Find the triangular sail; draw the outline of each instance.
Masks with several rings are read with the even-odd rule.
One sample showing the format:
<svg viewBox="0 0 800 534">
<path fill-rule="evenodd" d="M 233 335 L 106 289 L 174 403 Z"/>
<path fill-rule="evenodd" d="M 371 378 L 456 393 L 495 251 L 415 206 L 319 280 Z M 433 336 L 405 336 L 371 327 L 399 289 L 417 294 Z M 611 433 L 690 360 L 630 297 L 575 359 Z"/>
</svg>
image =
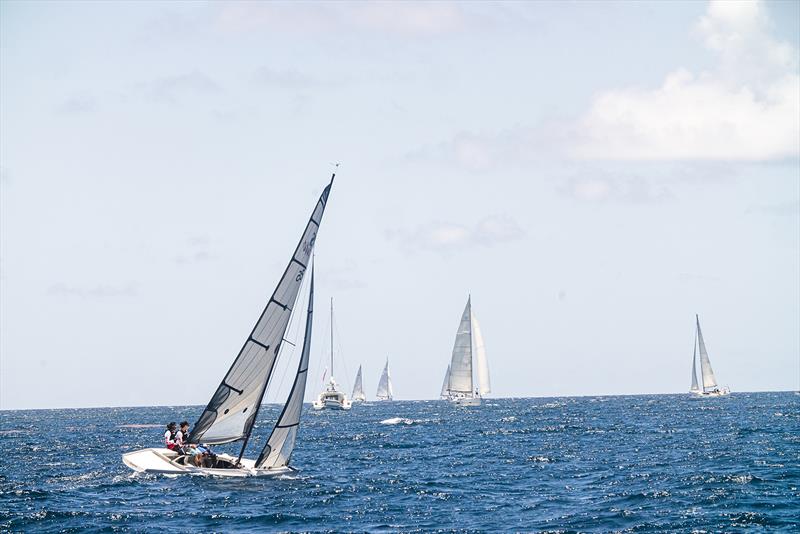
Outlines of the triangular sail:
<svg viewBox="0 0 800 534">
<path fill-rule="evenodd" d="M 352 393 L 351 400 L 356 401 L 362 401 L 366 400 L 363 388 L 362 372 L 362 368 L 360 365 L 356 376 L 354 388 Z"/>
<path fill-rule="evenodd" d="M 443 397 L 447 397 L 449 387 L 450 367 L 449 365 L 448 365 L 444 378 L 441 390 L 440 397 L 445 398 Z"/>
<path fill-rule="evenodd" d="M 379 382 L 377 390 L 376 397 L 380 399 L 386 399 L 391 400 L 393 397 L 393 391 L 389 372 L 389 368 L 388 359 L 387 360 L 381 376 Z"/>
<path fill-rule="evenodd" d="M 453 347 L 450 369 L 449 392 L 456 393 L 471 395 L 473 391 L 472 366 L 472 340 L 471 315 L 471 299 L 468 300 L 461 319 Z"/>
<path fill-rule="evenodd" d="M 697 333 L 696 331 L 695 341 L 693 347 L 692 375 L 692 380 L 691 385 L 690 392 L 698 392 L 700 389 L 698 383 L 697 375 L 696 370 L 696 364 L 697 342 Z"/>
<path fill-rule="evenodd" d="M 191 443 L 221 444 L 235 441 L 248 437 L 253 425 L 268 382 L 273 371 L 275 362 L 311 255 L 333 181 L 333 176 L 331 182 L 322 192 L 288 265 L 260 317 L 204 411 L 196 423 L 189 437 Z"/>
<path fill-rule="evenodd" d="M 701 372 L 703 384 L 703 389 L 714 388 L 717 386 L 716 380 L 710 362 L 699 323 L 699 315 L 697 318 L 697 333 L 700 356 Z"/>
<path fill-rule="evenodd" d="M 490 377 L 484 342 L 480 327 L 477 319 L 473 313 L 471 316 L 474 341 L 474 349 L 477 369 L 478 391 L 481 396 L 491 392 Z"/>
<path fill-rule="evenodd" d="M 301 415 L 307 380 L 313 320 L 314 274 L 312 265 L 305 329 L 302 351 L 297 371 L 290 393 L 281 413 L 276 422 L 264 448 L 256 462 L 256 468 L 274 468 L 288 465 L 294 448 Z"/>
</svg>

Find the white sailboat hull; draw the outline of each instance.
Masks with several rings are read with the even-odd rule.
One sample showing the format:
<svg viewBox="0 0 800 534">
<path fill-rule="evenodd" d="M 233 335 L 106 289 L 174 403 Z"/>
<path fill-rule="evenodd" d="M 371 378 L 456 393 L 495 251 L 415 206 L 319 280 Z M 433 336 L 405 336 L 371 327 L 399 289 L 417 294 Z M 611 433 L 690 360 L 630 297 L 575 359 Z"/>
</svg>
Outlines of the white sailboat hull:
<svg viewBox="0 0 800 534">
<path fill-rule="evenodd" d="M 318 398 L 312 403 L 312 407 L 316 410 L 328 409 L 339 410 L 349 410 L 352 406 L 351 401 L 347 398 L 345 394 L 339 391 L 335 390 L 335 384 L 332 383 L 332 387 L 325 391 L 319 394 Z"/>
<path fill-rule="evenodd" d="M 719 397 L 730 395 L 730 389 L 725 387 L 718 390 L 708 391 L 698 391 L 692 392 L 693 396 L 700 398 Z"/>
<path fill-rule="evenodd" d="M 475 407 L 481 405 L 481 397 L 450 397 L 450 402 L 457 406 L 464 407 Z"/>
<path fill-rule="evenodd" d="M 148 448 L 127 453 L 122 455 L 123 463 L 136 472 L 156 474 L 178 475 L 214 476 L 240 478 L 254 476 L 276 476 L 296 472 L 293 468 L 286 466 L 276 468 L 264 469 L 255 468 L 255 460 L 243 458 L 240 463 L 241 468 L 207 468 L 181 464 L 176 462 L 180 455 L 166 448 Z M 218 458 L 235 464 L 236 458 L 226 454 L 219 454 Z"/>
</svg>

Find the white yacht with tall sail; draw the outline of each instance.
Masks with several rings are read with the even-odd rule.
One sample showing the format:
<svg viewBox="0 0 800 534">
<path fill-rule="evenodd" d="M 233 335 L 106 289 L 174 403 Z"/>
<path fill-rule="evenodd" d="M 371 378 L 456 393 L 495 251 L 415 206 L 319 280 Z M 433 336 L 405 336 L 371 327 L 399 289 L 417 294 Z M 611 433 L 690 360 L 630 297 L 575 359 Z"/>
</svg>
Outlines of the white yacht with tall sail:
<svg viewBox="0 0 800 534">
<path fill-rule="evenodd" d="M 313 320 L 313 249 L 335 174 L 317 202 L 300 240 L 276 288 L 236 357 L 188 437 L 188 451 L 197 454 L 185 454 L 166 448 L 147 448 L 123 454 L 123 462 L 134 471 L 175 475 L 187 474 L 235 477 L 278 475 L 294 471 L 289 464 L 296 440 L 307 379 Z M 256 460 L 243 458 L 278 357 L 294 350 L 294 344 L 285 338 L 290 321 L 301 320 L 305 319 L 303 344 L 292 388 L 263 448 Z M 242 445 L 239 455 L 198 453 L 201 449 L 194 445 L 221 445 L 241 441 Z M 308 284 L 306 314 L 299 305 L 302 284 L 309 267 L 311 271 Z"/>
<path fill-rule="evenodd" d="M 312 407 L 316 410 L 328 409 L 341 410 L 349 410 L 351 407 L 351 403 L 344 392 L 340 391 L 339 387 L 334 378 L 334 369 L 333 318 L 333 299 L 331 299 L 330 309 L 331 319 L 330 354 L 330 378 L 326 388 L 319 394 L 317 399 L 312 403 Z"/>
<path fill-rule="evenodd" d="M 443 396 L 458 406 L 480 406 L 482 397 L 491 391 L 488 365 L 483 338 L 478 321 L 472 312 L 471 301 L 471 296 L 469 296 L 459 325 L 454 344 L 449 370 L 446 376 L 446 387 L 443 387 Z M 473 377 L 474 373 L 477 380 L 477 388 Z"/>
<path fill-rule="evenodd" d="M 366 398 L 363 387 L 362 370 L 361 364 L 358 369 L 357 374 L 355 379 L 353 391 L 351 397 L 351 402 L 362 402 L 366 401 Z"/>
<path fill-rule="evenodd" d="M 393 400 L 393 388 L 389 368 L 389 361 L 387 356 L 385 367 L 382 372 L 378 385 L 376 396 L 378 400 L 386 400 L 390 401 Z"/>
<path fill-rule="evenodd" d="M 691 393 L 701 397 L 713 397 L 724 396 L 730 394 L 729 388 L 718 386 L 707 352 L 699 322 L 699 316 L 696 314 L 696 332 L 693 353 Z M 702 387 L 698 382 L 696 368 L 696 362 L 698 349 L 700 356 L 700 363 L 702 382 Z"/>
</svg>

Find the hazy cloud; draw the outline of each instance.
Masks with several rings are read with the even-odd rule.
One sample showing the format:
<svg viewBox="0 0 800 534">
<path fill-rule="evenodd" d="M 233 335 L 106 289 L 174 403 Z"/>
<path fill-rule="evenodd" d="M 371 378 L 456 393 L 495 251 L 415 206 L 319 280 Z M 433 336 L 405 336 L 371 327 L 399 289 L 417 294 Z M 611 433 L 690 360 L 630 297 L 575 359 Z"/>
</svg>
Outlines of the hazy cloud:
<svg viewBox="0 0 800 534">
<path fill-rule="evenodd" d="M 799 156 L 800 152 L 800 78 L 796 71 L 798 51 L 788 44 L 776 41 L 768 34 L 769 22 L 763 3 L 712 1 L 696 27 L 706 46 L 717 54 L 720 63 L 715 71 L 696 74 L 682 68 L 672 71 L 658 89 L 623 88 L 601 92 L 575 128 L 580 135 L 573 155 L 583 158 L 637 160 L 701 159 L 760 160 Z"/>
<path fill-rule="evenodd" d="M 568 179 L 560 185 L 559 189 L 562 194 L 581 201 L 605 202 L 647 203 L 662 202 L 673 198 L 672 192 L 666 185 L 658 183 L 654 180 L 640 177 L 622 177 L 595 175 L 591 177 L 575 177 Z"/>
<path fill-rule="evenodd" d="M 253 81 L 258 84 L 277 87 L 287 89 L 302 89 L 320 85 L 320 81 L 298 71 L 293 69 L 277 70 L 266 66 L 262 66 L 256 70 L 253 76 Z"/>
<path fill-rule="evenodd" d="M 175 263 L 180 264 L 187 264 L 204 262 L 217 258 L 210 250 L 211 238 L 207 235 L 198 235 L 187 238 L 186 243 L 185 250 L 174 258 Z"/>
<path fill-rule="evenodd" d="M 766 205 L 754 206 L 748 209 L 746 213 L 758 213 L 776 216 L 791 216 L 800 214 L 800 201 L 796 200 L 794 201 L 790 201 Z"/>
<path fill-rule="evenodd" d="M 59 114 L 83 114 L 97 111 L 98 107 L 98 102 L 94 97 L 87 95 L 75 95 L 63 101 L 55 107 L 55 111 Z"/>
<path fill-rule="evenodd" d="M 181 96 L 190 95 L 202 95 L 217 94 L 222 92 L 222 88 L 212 79 L 208 76 L 198 71 L 191 72 L 178 75 L 159 78 L 153 82 L 151 89 L 152 94 L 155 99 L 175 103 Z"/>
<path fill-rule="evenodd" d="M 526 234 L 519 224 L 511 217 L 504 215 L 493 215 L 483 219 L 472 226 L 454 223 L 442 222 L 433 222 L 423 225 L 411 230 L 395 230 L 387 232 L 389 238 L 397 241 L 404 248 L 412 250 L 428 250 L 440 252 L 448 252 L 453 250 L 478 246 L 489 247 L 522 238 Z"/>
<path fill-rule="evenodd" d="M 89 287 L 83 286 L 73 286 L 63 283 L 57 283 L 47 288 L 47 294 L 53 296 L 89 298 L 124 297 L 136 296 L 138 293 L 138 287 L 135 281 L 120 285 L 101 285 Z"/>
</svg>

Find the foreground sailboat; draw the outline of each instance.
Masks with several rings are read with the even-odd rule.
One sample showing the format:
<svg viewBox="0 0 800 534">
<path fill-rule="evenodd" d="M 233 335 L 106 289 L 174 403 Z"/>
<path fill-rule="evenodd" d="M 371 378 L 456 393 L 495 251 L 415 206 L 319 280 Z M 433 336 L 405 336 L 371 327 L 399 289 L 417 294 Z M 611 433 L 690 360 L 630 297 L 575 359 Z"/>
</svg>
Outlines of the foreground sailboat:
<svg viewBox="0 0 800 534">
<path fill-rule="evenodd" d="M 489 373 L 484 344 L 479 324 L 471 309 L 471 297 L 469 297 L 461 319 L 454 343 L 450 365 L 442 395 L 455 404 L 461 406 L 479 406 L 483 396 L 491 391 Z M 477 377 L 478 387 L 474 388 L 473 373 L 473 359 L 477 370 Z"/>
<path fill-rule="evenodd" d="M 731 391 L 726 387 L 720 388 L 717 384 L 716 379 L 707 352 L 699 322 L 699 316 L 696 316 L 696 332 L 693 357 L 692 370 L 692 382 L 690 392 L 697 396 L 706 397 L 715 397 L 728 395 Z M 696 368 L 696 360 L 698 349 L 700 354 L 700 364 L 702 380 L 702 389 L 698 382 Z"/>
<path fill-rule="evenodd" d="M 355 379 L 353 391 L 351 397 L 351 402 L 362 402 L 366 401 L 366 398 L 363 387 L 362 371 L 362 367 L 360 365 Z"/>
<path fill-rule="evenodd" d="M 318 200 L 301 238 L 281 279 L 252 331 L 188 437 L 188 443 L 215 445 L 243 441 L 238 457 L 220 453 L 211 467 L 199 467 L 189 463 L 189 457 L 165 448 L 150 448 L 123 454 L 123 462 L 134 471 L 151 473 L 212 475 L 234 477 L 276 475 L 294 471 L 288 464 L 295 444 L 307 379 L 313 320 L 313 265 L 310 280 L 302 352 L 290 393 L 262 451 L 254 461 L 243 457 L 278 356 L 283 353 L 284 339 L 293 311 L 298 303 L 301 285 L 309 266 L 318 231 L 335 175 Z"/>
<path fill-rule="evenodd" d="M 393 400 L 393 388 L 389 370 L 389 362 L 387 357 L 386 363 L 379 381 L 376 396 L 379 400 L 386 400 L 390 401 Z"/>
<path fill-rule="evenodd" d="M 328 409 L 343 410 L 349 410 L 351 407 L 351 402 L 347 398 L 344 392 L 340 391 L 333 375 L 334 366 L 333 323 L 333 299 L 331 299 L 331 305 L 330 309 L 331 317 L 331 337 L 330 352 L 331 358 L 330 367 L 331 375 L 327 386 L 325 390 L 319 394 L 317 399 L 312 403 L 312 407 L 316 410 Z"/>
</svg>

